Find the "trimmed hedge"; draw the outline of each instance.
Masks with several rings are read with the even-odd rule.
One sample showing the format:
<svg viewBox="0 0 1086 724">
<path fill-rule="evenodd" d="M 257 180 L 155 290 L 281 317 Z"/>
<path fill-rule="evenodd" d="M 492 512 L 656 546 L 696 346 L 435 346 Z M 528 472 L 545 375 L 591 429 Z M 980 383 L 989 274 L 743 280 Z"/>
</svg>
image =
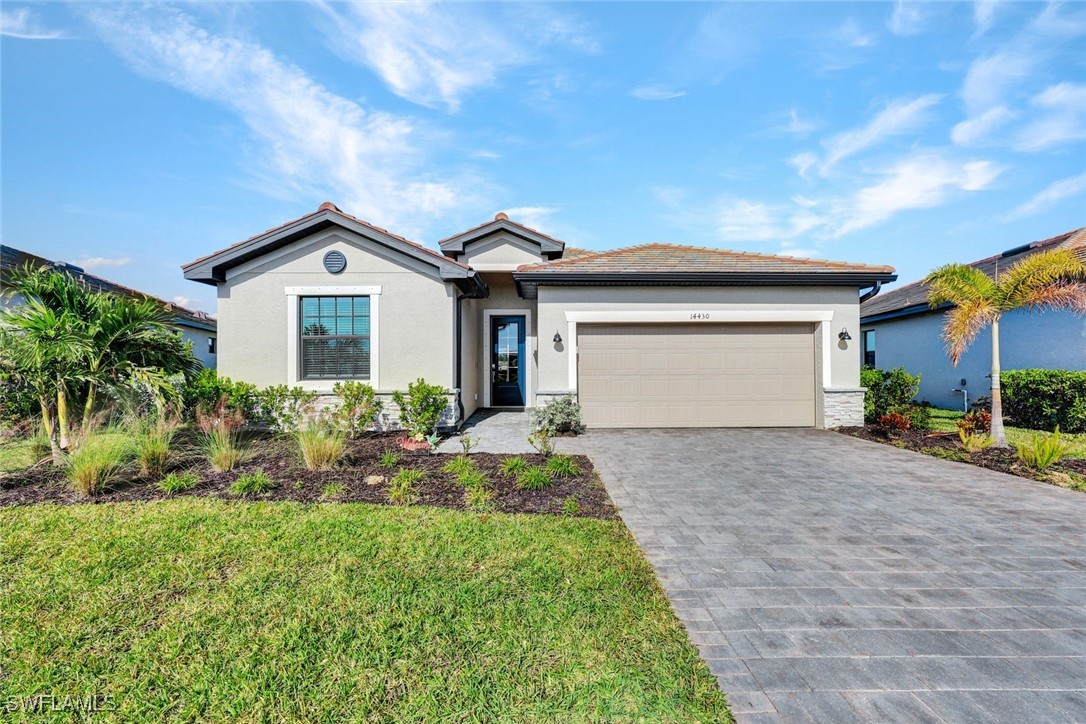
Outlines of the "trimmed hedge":
<svg viewBox="0 0 1086 724">
<path fill-rule="evenodd" d="M 1009 423 L 1017 427 L 1052 431 L 1058 426 L 1062 432 L 1077 433 L 1086 432 L 1086 371 L 1027 369 L 1001 372 L 1003 412 Z"/>
<path fill-rule="evenodd" d="M 902 366 L 892 370 L 864 367 L 861 371 L 861 386 L 867 388 L 864 400 L 864 417 L 867 422 L 874 422 L 884 415 L 911 404 L 919 389 L 921 375 L 910 375 Z"/>
</svg>

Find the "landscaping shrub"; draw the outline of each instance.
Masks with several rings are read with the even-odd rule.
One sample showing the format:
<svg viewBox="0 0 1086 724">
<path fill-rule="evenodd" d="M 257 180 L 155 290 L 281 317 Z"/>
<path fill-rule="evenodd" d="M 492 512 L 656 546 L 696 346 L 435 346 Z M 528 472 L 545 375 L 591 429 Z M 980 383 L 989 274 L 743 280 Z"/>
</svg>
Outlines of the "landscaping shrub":
<svg viewBox="0 0 1086 724">
<path fill-rule="evenodd" d="M 34 389 L 23 376 L 19 375 L 15 366 L 0 355 L 0 431 L 7 430 L 27 432 L 27 426 L 41 414 L 39 398 Z"/>
<path fill-rule="evenodd" d="M 211 410 L 205 412 L 202 408 L 197 410 L 197 426 L 203 435 L 203 446 L 212 468 L 218 472 L 227 472 L 234 469 L 241 462 L 242 452 L 238 430 L 244 422 L 241 412 L 228 406 L 227 398 L 225 395 Z"/>
<path fill-rule="evenodd" d="M 892 409 L 891 412 L 896 412 L 905 416 L 910 420 L 910 428 L 916 430 L 930 430 L 932 426 L 932 405 L 927 402 L 909 404 Z"/>
<path fill-rule="evenodd" d="M 317 398 L 317 394 L 299 387 L 289 387 L 285 385 L 274 385 L 254 391 L 256 405 L 252 415 L 245 418 L 250 422 L 264 425 L 279 433 L 294 433 L 313 410 L 313 405 Z"/>
<path fill-rule="evenodd" d="M 199 477 L 192 471 L 188 471 L 183 473 L 172 472 L 164 477 L 156 486 L 161 491 L 170 494 L 174 494 L 186 492 L 196 487 L 200 481 Z"/>
<path fill-rule="evenodd" d="M 1086 432 L 1086 371 L 1026 369 L 1001 372 L 1003 413 L 1015 426 L 1050 431 L 1058 428 L 1070 433 Z"/>
<path fill-rule="evenodd" d="M 78 447 L 68 455 L 65 462 L 67 476 L 76 491 L 83 496 L 91 496 L 101 491 L 132 457 L 133 450 L 131 442 L 126 435 L 114 432 L 99 432 L 87 436 Z"/>
<path fill-rule="evenodd" d="M 176 430 L 176 422 L 164 417 L 160 418 L 141 424 L 135 432 L 135 440 L 136 458 L 139 464 L 141 476 L 161 476 L 170 456 L 171 448 Z"/>
<path fill-rule="evenodd" d="M 977 432 L 968 432 L 963 428 L 959 426 L 958 433 L 962 445 L 965 450 L 970 453 L 975 453 L 991 447 L 994 442 L 993 438 L 987 433 Z"/>
<path fill-rule="evenodd" d="M 265 474 L 264 470 L 257 470 L 250 473 L 246 473 L 239 476 L 229 487 L 230 493 L 237 495 L 260 494 L 266 493 L 276 488 L 277 484 Z"/>
<path fill-rule="evenodd" d="M 530 434 L 527 439 L 528 443 L 543 457 L 550 457 L 554 451 L 554 446 L 552 438 L 548 430 L 542 428 Z"/>
<path fill-rule="evenodd" d="M 864 367 L 861 371 L 861 385 L 867 389 L 864 400 L 864 417 L 867 422 L 877 421 L 880 417 L 897 409 L 910 405 L 919 390 L 921 375 L 910 375 L 902 366 L 892 370 Z"/>
<path fill-rule="evenodd" d="M 1018 457 L 1024 464 L 1038 471 L 1042 471 L 1057 463 L 1074 448 L 1073 444 L 1061 439 L 1060 431 L 1058 426 L 1051 435 L 1034 435 L 1028 443 L 1017 446 Z"/>
<path fill-rule="evenodd" d="M 910 430 L 911 422 L 910 418 L 902 414 L 894 412 L 889 412 L 880 416 L 877 421 L 877 425 L 880 431 L 889 436 Z"/>
<path fill-rule="evenodd" d="M 528 461 L 520 457 L 510 457 L 503 460 L 500 464 L 500 468 L 504 474 L 513 477 L 517 476 L 529 467 Z"/>
<path fill-rule="evenodd" d="M 553 480 L 551 475 L 544 467 L 533 466 L 527 468 L 520 473 L 517 478 L 517 487 L 526 490 L 542 490 L 550 486 Z"/>
<path fill-rule="evenodd" d="M 465 432 L 461 432 L 458 439 L 462 448 L 463 455 L 468 456 L 473 448 L 477 447 L 480 441 L 480 437 L 473 436 Z"/>
<path fill-rule="evenodd" d="M 565 454 L 558 454 L 547 460 L 545 468 L 553 477 L 574 477 L 580 474 L 580 469 L 573 457 Z"/>
<path fill-rule="evenodd" d="M 563 502 L 563 513 L 567 515 L 574 516 L 578 515 L 580 511 L 580 506 L 575 496 L 569 495 Z"/>
<path fill-rule="evenodd" d="M 355 438 L 374 424 L 383 407 L 382 401 L 376 398 L 376 393 L 371 385 L 356 381 L 336 382 L 332 389 L 333 393 L 340 398 L 340 402 L 333 409 L 332 418 L 336 425 L 347 432 L 350 438 Z"/>
<path fill-rule="evenodd" d="M 567 395 L 551 401 L 545 405 L 533 411 L 532 416 L 533 425 L 536 429 L 547 430 L 552 434 L 559 433 L 573 433 L 578 434 L 584 431 L 585 427 L 582 421 L 582 413 L 580 404 L 573 395 Z"/>
<path fill-rule="evenodd" d="M 441 468 L 444 472 L 459 476 L 463 474 L 477 470 L 476 464 L 469 458 L 463 455 L 459 455 L 449 461 Z"/>
<path fill-rule="evenodd" d="M 398 465 L 400 457 L 399 453 L 393 450 L 385 450 L 380 457 L 380 465 L 386 468 L 392 468 Z"/>
<path fill-rule="evenodd" d="M 333 468 L 345 454 L 347 433 L 342 430 L 333 428 L 326 424 L 312 423 L 300 428 L 294 433 L 295 439 L 305 467 L 310 470 L 327 470 Z"/>
<path fill-rule="evenodd" d="M 489 512 L 493 510 L 493 492 L 484 486 L 468 486 L 465 490 L 465 503 L 468 508 L 475 512 Z"/>
<path fill-rule="evenodd" d="M 425 474 L 422 470 L 401 468 L 395 476 L 391 479 L 388 491 L 389 502 L 399 505 L 407 505 L 413 502 L 416 498 L 414 491 L 416 485 L 425 478 Z"/>
<path fill-rule="evenodd" d="M 321 498 L 326 500 L 335 499 L 341 497 L 346 490 L 346 486 L 341 483 L 327 483 L 321 487 Z"/>
<path fill-rule="evenodd" d="M 420 441 L 435 433 L 448 404 L 448 390 L 438 385 L 431 385 L 420 377 L 416 382 L 409 384 L 407 394 L 397 391 L 393 393 L 393 399 L 399 410 L 399 423 L 413 439 Z"/>
<path fill-rule="evenodd" d="M 989 411 L 978 409 L 965 414 L 956 424 L 960 434 L 971 435 L 986 435 L 990 433 L 991 425 L 991 415 Z"/>
<path fill-rule="evenodd" d="M 481 471 L 475 470 L 471 470 L 460 474 L 457 477 L 458 482 L 465 488 L 484 488 L 488 486 L 488 482 L 485 476 Z"/>
<path fill-rule="evenodd" d="M 227 407 L 240 413 L 244 420 L 253 420 L 257 418 L 258 401 L 257 397 L 258 389 L 255 385 L 243 382 L 235 382 L 226 377 L 219 377 L 215 370 L 204 368 L 188 382 L 181 393 L 186 414 L 194 418 L 201 411 L 205 412 L 214 408 L 225 398 Z"/>
</svg>

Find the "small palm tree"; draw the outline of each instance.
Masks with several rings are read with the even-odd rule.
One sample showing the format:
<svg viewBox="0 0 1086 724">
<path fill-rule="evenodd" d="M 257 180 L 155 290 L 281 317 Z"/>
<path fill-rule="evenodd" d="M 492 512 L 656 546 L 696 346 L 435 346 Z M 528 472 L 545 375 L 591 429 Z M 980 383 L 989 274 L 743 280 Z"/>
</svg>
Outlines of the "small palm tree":
<svg viewBox="0 0 1086 724">
<path fill-rule="evenodd" d="M 950 264 L 936 269 L 926 277 L 925 282 L 929 287 L 929 303 L 934 309 L 948 303 L 955 306 L 947 312 L 943 332 L 950 359 L 955 366 L 980 331 L 989 326 L 992 330 L 991 433 L 995 446 L 1007 447 L 1002 415 L 999 350 L 999 321 L 1004 314 L 1016 309 L 1055 309 L 1086 313 L 1086 267 L 1069 248 L 1033 254 L 991 277 L 976 268 L 960 264 Z"/>
</svg>

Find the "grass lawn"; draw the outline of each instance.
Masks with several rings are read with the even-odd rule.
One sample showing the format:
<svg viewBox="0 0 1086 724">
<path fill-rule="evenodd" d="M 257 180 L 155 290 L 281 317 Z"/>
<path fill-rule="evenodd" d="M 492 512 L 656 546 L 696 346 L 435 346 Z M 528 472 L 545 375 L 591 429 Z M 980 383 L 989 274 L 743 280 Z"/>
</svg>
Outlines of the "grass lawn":
<svg viewBox="0 0 1086 724">
<path fill-rule="evenodd" d="M 0 471 L 13 470 L 23 468 L 35 462 L 31 457 L 32 442 L 21 438 L 13 439 L 0 439 Z"/>
<path fill-rule="evenodd" d="M 526 720 L 645 719 L 728 721 L 725 700 L 672 612 L 648 565 L 620 521 L 521 515 L 482 516 L 432 508 L 397 508 L 356 504 L 240 503 L 183 497 L 154 503 L 16 507 L 0 510 L 0 701 L 8 697 L 109 695 L 116 708 L 104 718 L 121 721 L 158 721 L 164 718 L 271 720 Z"/>
<path fill-rule="evenodd" d="M 940 432 L 957 432 L 956 422 L 963 417 L 963 413 L 958 411 L 939 409 L 932 409 L 932 430 Z M 1040 434 L 1050 434 L 1046 432 L 1022 428 L 1007 426 L 1005 431 L 1008 442 L 1013 446 L 1028 443 L 1031 437 Z M 1086 434 L 1070 434 L 1061 432 L 1061 437 L 1076 444 L 1075 449 L 1066 457 L 1086 459 Z"/>
</svg>

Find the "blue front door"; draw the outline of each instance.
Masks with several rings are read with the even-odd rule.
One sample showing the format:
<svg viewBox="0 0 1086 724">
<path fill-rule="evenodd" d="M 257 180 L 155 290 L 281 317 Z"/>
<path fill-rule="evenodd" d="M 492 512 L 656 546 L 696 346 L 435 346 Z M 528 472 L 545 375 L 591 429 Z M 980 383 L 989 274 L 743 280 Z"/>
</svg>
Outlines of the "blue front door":
<svg viewBox="0 0 1086 724">
<path fill-rule="evenodd" d="M 496 316 L 491 318 L 491 405 L 501 407 L 524 407 L 526 398 L 525 377 L 525 347 L 526 333 L 525 316 Z"/>
</svg>

